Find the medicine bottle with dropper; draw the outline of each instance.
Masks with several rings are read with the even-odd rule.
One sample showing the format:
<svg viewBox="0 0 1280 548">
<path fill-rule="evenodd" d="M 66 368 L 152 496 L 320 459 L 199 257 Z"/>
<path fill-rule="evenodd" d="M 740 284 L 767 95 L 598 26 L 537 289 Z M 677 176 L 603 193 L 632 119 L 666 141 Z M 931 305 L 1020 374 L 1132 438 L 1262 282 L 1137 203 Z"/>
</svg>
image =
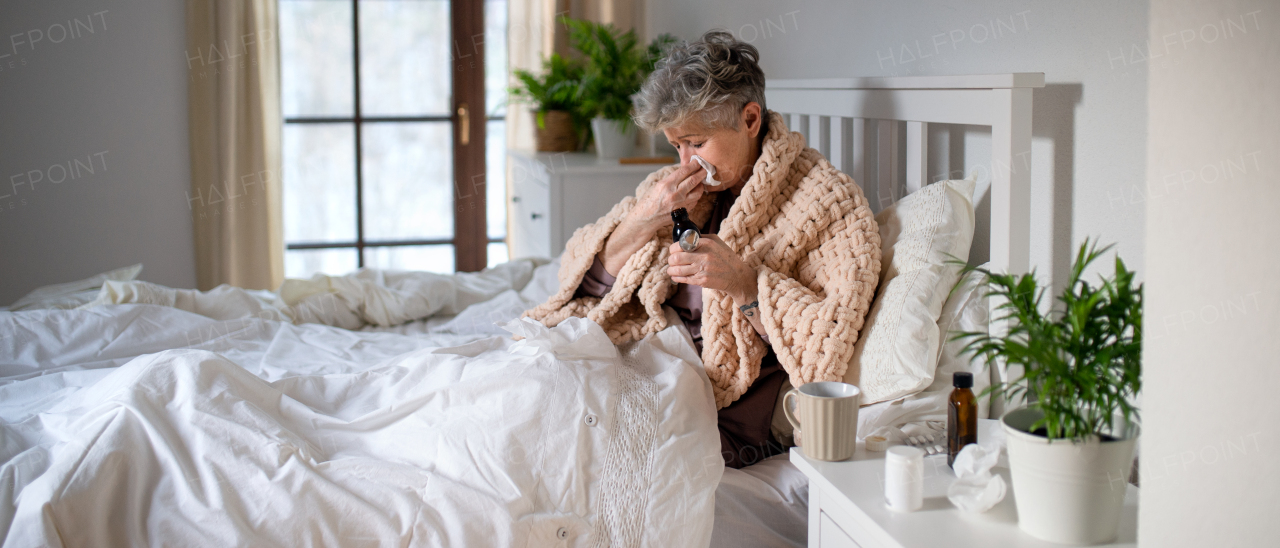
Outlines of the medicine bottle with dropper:
<svg viewBox="0 0 1280 548">
<path fill-rule="evenodd" d="M 684 208 L 679 208 L 672 211 L 671 215 L 673 222 L 673 241 L 680 244 L 681 249 L 687 252 L 691 252 L 695 250 L 700 237 L 700 233 L 697 227 L 689 218 L 688 211 Z"/>
<path fill-rule="evenodd" d="M 947 442 L 948 456 L 947 461 L 949 466 L 953 466 L 956 457 L 964 446 L 973 443 L 977 443 L 977 410 L 976 399 L 971 389 L 973 385 L 973 374 L 968 372 L 956 372 L 953 376 L 953 389 L 948 402 L 948 431 Z"/>
</svg>

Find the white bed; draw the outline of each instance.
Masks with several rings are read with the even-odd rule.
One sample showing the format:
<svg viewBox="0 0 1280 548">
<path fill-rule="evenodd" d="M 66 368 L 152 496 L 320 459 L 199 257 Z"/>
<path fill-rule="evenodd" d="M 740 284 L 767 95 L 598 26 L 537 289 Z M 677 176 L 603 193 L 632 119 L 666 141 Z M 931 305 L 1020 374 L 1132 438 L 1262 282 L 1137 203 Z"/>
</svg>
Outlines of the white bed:
<svg viewBox="0 0 1280 548">
<path fill-rule="evenodd" d="M 526 338 L 517 343 L 495 322 L 507 322 L 554 291 L 557 263 L 523 260 L 480 275 L 449 276 L 377 273 L 291 283 L 276 294 L 226 289 L 201 294 L 128 281 L 136 270 L 57 288 L 17 311 L 0 312 L 0 532 L 6 546 L 126 544 L 179 544 L 599 546 L 802 546 L 808 530 L 807 487 L 803 477 L 782 455 L 741 471 L 722 467 L 709 384 L 681 323 L 642 343 L 615 349 L 593 323 L 574 321 L 552 331 L 520 321 L 508 327 Z M 1031 88 L 1044 85 L 1041 73 L 980 76 L 769 81 L 768 104 L 868 191 L 878 209 L 927 185 L 927 123 L 991 125 L 994 167 L 1029 155 Z M 992 169 L 990 266 L 1011 272 L 1027 270 L 1028 170 Z M 878 427 L 937 421 L 942 400 L 934 387 L 863 409 L 860 435 Z M 905 125 L 905 164 L 899 161 L 900 127 Z M 99 306 L 65 311 L 94 297 Z M 974 367 L 943 356 L 950 369 Z"/>
<path fill-rule="evenodd" d="M 436 301 L 478 299 L 445 322 L 438 316 L 397 329 L 417 334 L 351 330 L 313 323 L 296 325 L 276 315 L 326 312 L 302 304 L 348 296 L 322 292 L 287 308 L 260 293 L 227 288 L 209 293 L 173 290 L 139 282 L 114 282 L 101 292 L 129 302 L 75 310 L 30 310 L 0 314 L 0 436 L 0 522 L 6 546 L 187 545 L 410 545 L 419 546 L 672 545 L 709 540 L 721 465 L 710 388 L 687 334 L 677 327 L 625 348 L 615 347 L 595 323 L 575 319 L 549 330 L 529 320 L 507 326 L 524 340 L 494 335 L 490 317 L 517 301 L 529 306 L 547 295 L 545 283 L 557 266 L 519 261 L 479 275 L 406 275 L 384 290 L 437 285 Z M 417 299 L 391 303 L 370 292 L 356 308 L 363 314 L 411 309 Z M 342 310 L 329 309 L 327 320 L 342 320 Z M 643 527 L 652 522 L 673 524 L 672 528 Z M 653 481 L 668 474 L 680 481 Z"/>
</svg>

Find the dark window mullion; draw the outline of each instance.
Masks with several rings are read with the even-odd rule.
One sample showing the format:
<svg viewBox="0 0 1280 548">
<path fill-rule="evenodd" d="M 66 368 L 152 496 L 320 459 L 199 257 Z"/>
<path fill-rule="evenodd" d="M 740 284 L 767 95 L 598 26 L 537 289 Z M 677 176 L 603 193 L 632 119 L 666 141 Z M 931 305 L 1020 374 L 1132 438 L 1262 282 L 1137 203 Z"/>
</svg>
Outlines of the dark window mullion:
<svg viewBox="0 0 1280 548">
<path fill-rule="evenodd" d="M 336 249 L 355 248 L 355 242 L 322 242 L 318 243 L 308 242 L 294 242 L 286 245 L 286 250 L 303 250 L 326 249 Z"/>
<path fill-rule="evenodd" d="M 363 243 L 363 247 L 393 247 L 416 246 L 445 245 L 454 245 L 455 241 L 451 239 L 415 239 L 411 240 L 370 240 Z M 290 250 L 333 249 L 356 248 L 356 242 L 295 242 L 287 244 L 286 248 Z M 506 238 L 496 237 L 488 237 L 488 243 L 504 243 Z"/>
<path fill-rule="evenodd" d="M 362 130 L 360 44 L 360 28 L 359 0 L 352 0 L 353 61 L 354 77 L 353 76 L 354 93 L 353 100 L 354 124 L 356 195 L 355 199 L 356 215 L 356 240 L 355 245 L 357 256 L 357 268 L 364 268 L 363 192 L 362 147 Z"/>
<path fill-rule="evenodd" d="M 363 242 L 363 247 L 394 247 L 417 246 L 446 245 L 453 245 L 454 241 L 450 239 L 416 239 L 412 240 L 373 240 Z M 285 247 L 290 250 L 317 249 L 333 249 L 356 248 L 356 242 L 292 242 Z"/>
<path fill-rule="evenodd" d="M 446 115 L 423 115 L 421 116 L 385 116 L 367 117 L 363 116 L 359 118 L 351 117 L 293 117 L 285 119 L 285 123 L 348 123 L 358 121 L 362 123 L 387 123 L 410 122 L 449 122 L 453 119 Z"/>
</svg>

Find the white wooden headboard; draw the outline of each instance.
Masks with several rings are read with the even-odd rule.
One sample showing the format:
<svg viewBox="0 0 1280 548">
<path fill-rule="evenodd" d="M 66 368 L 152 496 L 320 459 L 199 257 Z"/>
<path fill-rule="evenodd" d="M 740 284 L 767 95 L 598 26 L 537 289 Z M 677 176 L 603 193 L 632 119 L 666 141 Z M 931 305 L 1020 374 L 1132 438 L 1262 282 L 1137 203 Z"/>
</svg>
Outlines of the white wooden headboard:
<svg viewBox="0 0 1280 548">
<path fill-rule="evenodd" d="M 1030 156 L 1032 131 L 1032 88 L 1044 87 L 1044 73 L 1013 73 L 981 75 L 768 80 L 766 84 L 767 107 L 788 117 L 788 127 L 805 135 L 805 140 L 866 189 L 873 180 L 880 202 L 892 197 L 901 179 L 908 193 L 927 185 L 928 127 L 930 123 L 990 126 L 992 138 L 990 221 L 990 258 L 992 270 L 1023 274 L 1029 269 L 1030 170 L 1016 168 L 1015 159 L 1025 166 Z M 906 174 L 898 174 L 900 123 L 906 126 Z M 867 144 L 875 141 L 876 171 L 867 174 Z"/>
</svg>

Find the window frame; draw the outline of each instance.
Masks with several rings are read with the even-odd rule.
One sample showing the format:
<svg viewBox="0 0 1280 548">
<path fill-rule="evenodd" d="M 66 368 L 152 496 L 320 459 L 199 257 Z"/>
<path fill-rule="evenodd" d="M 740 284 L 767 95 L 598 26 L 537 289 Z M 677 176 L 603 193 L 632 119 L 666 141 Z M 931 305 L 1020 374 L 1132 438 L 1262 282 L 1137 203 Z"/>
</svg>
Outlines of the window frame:
<svg viewBox="0 0 1280 548">
<path fill-rule="evenodd" d="M 451 82 L 453 107 L 450 115 L 366 116 L 362 113 L 361 96 L 360 0 L 349 0 L 352 7 L 352 44 L 353 104 L 351 116 L 283 116 L 283 124 L 348 124 L 354 128 L 355 240 L 285 242 L 285 251 L 352 249 L 356 254 L 356 268 L 365 267 L 365 248 L 452 245 L 454 253 L 454 271 L 482 271 L 487 265 L 488 244 L 507 242 L 505 237 L 490 237 L 487 230 L 485 193 L 486 137 L 488 121 L 505 120 L 505 116 L 488 116 L 485 99 L 484 64 L 484 48 L 472 46 L 470 52 L 463 51 L 457 36 L 475 36 L 484 34 L 484 0 L 450 0 L 452 53 L 451 65 L 466 60 L 469 66 L 458 64 Z M 424 122 L 447 122 L 451 124 L 453 165 L 454 229 L 453 238 L 415 239 L 366 239 L 364 232 L 364 216 L 363 129 L 365 124 L 418 123 Z M 461 129 L 460 108 L 465 104 L 469 112 L 469 145 L 463 146 L 460 141 Z"/>
</svg>

